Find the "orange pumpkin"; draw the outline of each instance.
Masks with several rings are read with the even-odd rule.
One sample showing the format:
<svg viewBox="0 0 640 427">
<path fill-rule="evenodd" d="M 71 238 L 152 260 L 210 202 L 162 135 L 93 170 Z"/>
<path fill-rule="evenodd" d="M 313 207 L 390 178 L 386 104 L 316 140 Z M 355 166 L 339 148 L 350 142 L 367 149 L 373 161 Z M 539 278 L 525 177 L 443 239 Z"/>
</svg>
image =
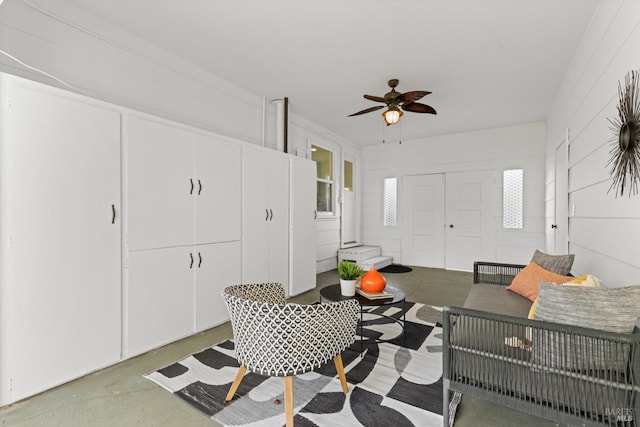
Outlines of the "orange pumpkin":
<svg viewBox="0 0 640 427">
<path fill-rule="evenodd" d="M 360 285 L 362 290 L 373 293 L 378 292 L 382 292 L 386 285 L 386 281 L 385 277 L 381 274 L 373 267 L 360 278 Z"/>
</svg>

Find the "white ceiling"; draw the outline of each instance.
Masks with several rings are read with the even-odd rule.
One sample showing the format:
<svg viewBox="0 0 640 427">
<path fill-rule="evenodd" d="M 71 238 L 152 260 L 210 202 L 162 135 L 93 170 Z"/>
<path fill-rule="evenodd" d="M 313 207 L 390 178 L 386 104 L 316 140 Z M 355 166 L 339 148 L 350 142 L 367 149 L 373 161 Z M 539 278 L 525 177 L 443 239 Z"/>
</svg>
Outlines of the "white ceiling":
<svg viewBox="0 0 640 427">
<path fill-rule="evenodd" d="M 380 96 L 388 91 L 387 81 L 391 78 L 400 79 L 398 91 L 426 90 L 433 92 L 420 101 L 435 107 L 438 115 L 406 113 L 396 129 L 403 140 L 544 120 L 567 68 L 595 9 L 598 0 L 243 0 L 225 1 L 203 0 L 66 0 L 71 3 L 160 46 L 231 82 L 269 99 L 288 97 L 292 111 L 360 145 L 378 144 L 385 134 L 380 110 L 353 118 L 347 115 L 377 104 L 362 98 L 363 93 Z"/>
</svg>

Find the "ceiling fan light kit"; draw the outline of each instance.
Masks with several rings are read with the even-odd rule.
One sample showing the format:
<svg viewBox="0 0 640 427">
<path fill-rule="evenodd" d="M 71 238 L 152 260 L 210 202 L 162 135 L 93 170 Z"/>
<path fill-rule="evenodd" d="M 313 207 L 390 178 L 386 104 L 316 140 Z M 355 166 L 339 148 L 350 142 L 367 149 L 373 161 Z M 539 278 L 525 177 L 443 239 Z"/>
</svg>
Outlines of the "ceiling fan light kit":
<svg viewBox="0 0 640 427">
<path fill-rule="evenodd" d="M 387 126 L 397 123 L 402 115 L 403 115 L 403 112 L 399 110 L 396 106 L 390 106 L 388 110 L 381 114 Z"/>
<path fill-rule="evenodd" d="M 420 103 L 414 102 L 431 93 L 427 91 L 413 91 L 402 93 L 396 91 L 395 88 L 399 84 L 399 79 L 392 79 L 387 82 L 391 90 L 382 97 L 374 96 L 365 94 L 364 98 L 371 101 L 384 103 L 387 107 L 387 111 L 383 112 L 382 116 L 387 126 L 398 123 L 403 114 L 402 110 L 411 112 L 422 113 L 437 114 L 435 109 L 430 106 Z M 349 115 L 349 117 L 360 115 L 375 111 L 384 108 L 384 105 L 368 108 Z"/>
</svg>

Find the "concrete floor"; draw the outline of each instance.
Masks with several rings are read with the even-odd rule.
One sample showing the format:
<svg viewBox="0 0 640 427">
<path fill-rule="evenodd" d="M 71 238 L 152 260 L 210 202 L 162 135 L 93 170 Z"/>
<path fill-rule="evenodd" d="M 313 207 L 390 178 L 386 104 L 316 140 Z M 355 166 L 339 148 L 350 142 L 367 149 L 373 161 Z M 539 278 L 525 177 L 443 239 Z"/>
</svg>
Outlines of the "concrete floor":
<svg viewBox="0 0 640 427">
<path fill-rule="evenodd" d="M 217 426 L 219 425 L 197 410 L 152 382 L 143 378 L 144 374 L 158 369 L 197 351 L 232 337 L 231 326 L 227 323 L 214 328 L 114 365 L 20 402 L 0 408 L 0 426 L 74 426 L 193 426 Z M 408 300 L 438 306 L 462 306 L 472 283 L 472 273 L 418 267 L 409 273 L 386 275 L 388 281 L 395 286 L 404 290 Z M 459 407 L 456 418 L 455 427 L 500 426 L 538 427 L 559 425 L 478 400 L 464 397 Z M 291 299 L 299 303 L 309 303 L 319 300 L 318 291 L 324 286 L 338 282 L 337 272 L 333 270 L 318 275 L 316 289 Z"/>
</svg>

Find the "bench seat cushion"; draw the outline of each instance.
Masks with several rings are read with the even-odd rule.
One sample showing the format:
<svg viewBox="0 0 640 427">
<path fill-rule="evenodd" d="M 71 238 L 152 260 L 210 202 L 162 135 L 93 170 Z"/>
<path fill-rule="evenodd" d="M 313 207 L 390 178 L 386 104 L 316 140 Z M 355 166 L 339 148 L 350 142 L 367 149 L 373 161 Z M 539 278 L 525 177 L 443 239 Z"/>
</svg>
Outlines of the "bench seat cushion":
<svg viewBox="0 0 640 427">
<path fill-rule="evenodd" d="M 527 318 L 532 302 L 526 298 L 515 293 L 507 290 L 505 286 L 486 284 L 473 284 L 463 307 L 472 309 L 513 316 Z"/>
</svg>

